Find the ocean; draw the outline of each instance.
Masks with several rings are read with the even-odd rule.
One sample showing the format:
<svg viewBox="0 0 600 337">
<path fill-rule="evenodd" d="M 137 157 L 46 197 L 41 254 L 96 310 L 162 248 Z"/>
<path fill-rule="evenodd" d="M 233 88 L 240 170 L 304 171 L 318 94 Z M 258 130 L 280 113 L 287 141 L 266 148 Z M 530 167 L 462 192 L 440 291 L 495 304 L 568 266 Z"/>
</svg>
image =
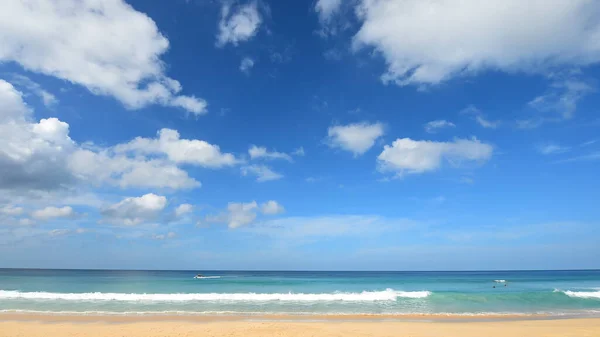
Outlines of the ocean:
<svg viewBox="0 0 600 337">
<path fill-rule="evenodd" d="M 480 271 L 458 272 L 359 272 L 265 271 L 148 271 L 0 269 L 0 312 L 34 312 L 76 314 L 165 314 L 252 315 L 279 314 L 306 315 L 359 314 L 380 315 L 442 314 L 455 315 L 485 315 L 540 314 L 556 316 L 569 315 L 600 316 L 600 270 L 572 271 Z M 198 273 L 202 273 L 203 278 L 193 278 Z"/>
</svg>

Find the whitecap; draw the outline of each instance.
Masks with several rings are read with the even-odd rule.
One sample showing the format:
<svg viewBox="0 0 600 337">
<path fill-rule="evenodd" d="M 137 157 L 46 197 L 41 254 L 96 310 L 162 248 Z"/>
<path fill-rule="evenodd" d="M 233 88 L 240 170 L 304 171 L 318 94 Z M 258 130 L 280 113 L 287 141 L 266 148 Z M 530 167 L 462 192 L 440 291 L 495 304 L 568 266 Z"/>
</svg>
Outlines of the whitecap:
<svg viewBox="0 0 600 337">
<path fill-rule="evenodd" d="M 0 299 L 58 300 L 71 301 L 126 301 L 135 302 L 139 301 L 150 302 L 176 302 L 199 301 L 245 301 L 249 302 L 258 301 L 296 301 L 305 302 L 338 301 L 370 302 L 377 301 L 394 301 L 398 298 L 410 298 L 414 299 L 425 298 L 432 293 L 428 291 L 398 291 L 391 289 L 380 291 L 317 293 L 181 293 L 159 294 L 133 293 L 104 293 L 100 292 L 88 293 L 64 293 L 42 292 L 25 292 L 0 290 Z"/>
<path fill-rule="evenodd" d="M 570 297 L 577 298 L 598 299 L 600 299 L 600 291 L 572 291 L 566 290 L 568 291 L 559 291 Z"/>
</svg>

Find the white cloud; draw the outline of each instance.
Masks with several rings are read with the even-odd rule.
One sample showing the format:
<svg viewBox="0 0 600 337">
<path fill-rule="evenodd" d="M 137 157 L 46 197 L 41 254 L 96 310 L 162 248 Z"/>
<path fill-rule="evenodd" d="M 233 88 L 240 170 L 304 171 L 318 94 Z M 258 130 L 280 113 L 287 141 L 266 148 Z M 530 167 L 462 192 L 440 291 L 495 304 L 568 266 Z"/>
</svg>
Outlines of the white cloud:
<svg viewBox="0 0 600 337">
<path fill-rule="evenodd" d="M 463 162 L 484 162 L 490 159 L 492 155 L 493 149 L 491 145 L 483 143 L 476 139 L 457 139 L 451 142 L 419 141 L 413 140 L 409 138 L 402 138 L 395 141 L 390 145 L 386 145 L 383 151 L 378 157 L 378 162 L 382 171 L 391 171 L 396 173 L 397 175 L 422 173 L 439 169 L 444 160 L 448 162 L 453 166 L 459 166 Z"/>
<path fill-rule="evenodd" d="M 321 22 L 328 22 L 334 13 L 335 14 L 339 10 L 343 0 L 317 0 L 315 6 L 315 10 L 318 14 Z"/>
<path fill-rule="evenodd" d="M 30 226 L 34 224 L 33 220 L 26 218 L 21 218 L 23 219 L 19 219 L 19 225 L 24 226 Z"/>
<path fill-rule="evenodd" d="M 254 202 L 248 203 L 229 203 L 228 206 L 229 217 L 228 220 L 228 228 L 237 228 L 244 225 L 251 223 L 257 217 L 254 211 L 257 207 L 257 203 L 253 201 Z"/>
<path fill-rule="evenodd" d="M 172 98 L 168 103 L 169 106 L 178 107 L 183 109 L 189 112 L 191 112 L 197 115 L 205 114 L 207 105 L 206 101 L 197 98 L 193 96 L 184 96 L 180 95 Z"/>
<path fill-rule="evenodd" d="M 116 155 L 108 149 L 97 151 L 85 149 L 79 149 L 70 156 L 67 163 L 69 169 L 77 178 L 97 185 L 106 184 L 127 188 L 135 187 L 142 188 L 155 188 L 188 189 L 200 187 L 201 183 L 190 177 L 187 172 L 174 165 L 163 160 L 147 159 L 143 157 L 137 157 L 131 158 L 124 155 Z"/>
<path fill-rule="evenodd" d="M 205 220 L 208 222 L 218 222 L 227 223 L 228 227 L 233 229 L 252 223 L 256 218 L 256 211 L 259 205 L 254 201 L 247 203 L 237 203 L 233 202 L 229 203 L 227 208 L 227 212 L 221 214 L 216 216 L 207 216 Z"/>
<path fill-rule="evenodd" d="M 41 119 L 38 123 L 33 120 L 31 111 L 23 101 L 22 96 L 10 83 L 0 80 L 0 171 L 4 172 L 0 177 L 0 188 L 16 191 L 45 191 L 69 188 L 78 183 L 108 184 L 123 187 L 150 187 L 180 189 L 197 187 L 201 185 L 175 164 L 182 163 L 195 163 L 209 167 L 227 164 L 234 157 L 229 154 L 221 154 L 216 146 L 200 141 L 180 140 L 176 131 L 167 129 L 161 130 L 162 137 L 158 140 L 139 138 L 127 144 L 135 156 L 129 157 L 110 148 L 99 148 L 78 144 L 69 138 L 69 124 L 54 118 Z M 143 154 L 154 154 L 162 150 L 172 160 L 146 158 Z"/>
<path fill-rule="evenodd" d="M 243 58 L 240 64 L 240 71 L 247 75 L 249 75 L 251 70 L 254 66 L 254 60 L 248 57 L 244 57 L 246 58 Z"/>
<path fill-rule="evenodd" d="M 562 153 L 566 152 L 570 150 L 570 147 L 567 147 L 555 144 L 541 144 L 536 147 L 538 151 L 542 154 L 546 155 Z"/>
<path fill-rule="evenodd" d="M 298 148 L 292 153 L 292 154 L 296 156 L 305 156 L 305 151 L 303 147 L 302 146 Z"/>
<path fill-rule="evenodd" d="M 453 123 L 445 120 L 435 120 L 427 123 L 426 123 L 424 127 L 426 132 L 430 133 L 434 133 L 438 131 L 439 129 L 448 128 L 453 128 L 457 126 Z"/>
<path fill-rule="evenodd" d="M 67 156 L 76 144 L 68 137 L 69 125 L 55 118 L 42 119 L 37 123 L 31 120 L 31 111 L 23 101 L 21 92 L 17 91 L 10 83 L 0 79 L 0 171 L 4 173 L 0 174 L 0 189 L 11 189 L 24 187 L 28 189 L 49 190 L 60 188 L 73 182 L 74 178 L 64 165 Z"/>
<path fill-rule="evenodd" d="M 539 126 L 546 122 L 558 122 L 571 119 L 574 115 L 579 101 L 589 94 L 595 91 L 595 87 L 590 84 L 571 75 L 558 75 L 550 77 L 554 80 L 547 93 L 536 97 L 528 103 L 528 106 L 541 114 L 541 116 L 536 116 L 529 119 L 521 120 L 517 121 L 517 126 L 521 128 L 534 128 Z"/>
<path fill-rule="evenodd" d="M 289 161 L 293 161 L 290 155 L 280 152 L 274 151 L 270 152 L 264 147 L 259 147 L 253 144 L 248 151 L 251 159 L 281 159 Z"/>
<path fill-rule="evenodd" d="M 229 153 L 222 153 L 218 145 L 213 145 L 205 141 L 193 139 L 181 139 L 179 133 L 175 130 L 163 128 L 158 133 L 158 138 L 148 138 L 138 137 L 128 143 L 122 144 L 115 146 L 115 152 L 119 153 L 132 152 L 139 154 L 160 154 L 165 155 L 170 161 L 180 164 L 190 164 L 210 168 L 218 168 L 226 166 L 231 166 L 237 163 L 236 157 Z"/>
<path fill-rule="evenodd" d="M 0 214 L 11 216 L 17 216 L 23 214 L 24 211 L 22 207 L 17 207 L 9 205 L 1 207 L 0 208 Z"/>
<path fill-rule="evenodd" d="M 333 148 L 339 148 L 353 153 L 355 157 L 363 154 L 367 151 L 374 145 L 376 140 L 384 134 L 384 126 L 380 123 L 375 123 L 371 124 L 366 122 L 352 124 L 333 126 L 328 129 L 328 133 L 327 144 Z"/>
<path fill-rule="evenodd" d="M 165 65 L 160 58 L 168 49 L 170 43 L 159 31 L 154 21 L 143 13 L 137 11 L 122 0 L 102 1 L 88 1 L 66 0 L 49 2 L 41 0 L 17 0 L 3 5 L 0 15 L 0 38 L 2 45 L 0 52 L 0 61 L 14 61 L 29 71 L 56 77 L 85 87 L 94 94 L 112 96 L 129 108 L 136 109 L 152 104 L 181 107 L 195 114 L 206 113 L 206 101 L 192 96 L 179 96 L 182 87 L 179 82 L 165 75 Z"/>
<path fill-rule="evenodd" d="M 193 211 L 193 206 L 190 204 L 181 204 L 176 208 L 174 213 L 176 217 L 180 217 Z"/>
<path fill-rule="evenodd" d="M 268 181 L 277 180 L 283 178 L 283 175 L 273 171 L 272 169 L 265 165 L 249 165 L 247 166 L 242 166 L 241 171 L 243 176 L 254 175 L 257 177 L 257 182 L 264 182 Z"/>
<path fill-rule="evenodd" d="M 461 111 L 461 114 L 469 115 L 470 116 L 480 125 L 485 128 L 491 128 L 495 129 L 496 128 L 500 125 L 500 121 L 491 121 L 487 119 L 484 115 L 479 109 L 472 105 L 471 105 Z"/>
<path fill-rule="evenodd" d="M 275 215 L 285 212 L 284 208 L 280 204 L 273 200 L 270 200 L 260 205 L 260 209 L 256 201 L 245 203 L 232 202 L 228 203 L 227 210 L 217 215 L 210 215 L 205 217 L 204 221 L 208 223 L 226 223 L 229 228 L 233 229 L 245 226 L 251 224 L 257 219 L 257 210 L 266 215 Z"/>
<path fill-rule="evenodd" d="M 247 41 L 256 35 L 262 22 L 262 18 L 258 10 L 257 0 L 253 2 L 233 8 L 231 4 L 227 2 L 223 3 L 221 10 L 221 16 L 219 24 L 219 31 L 217 37 L 217 46 L 220 47 L 224 46 L 229 43 L 236 46 L 241 42 Z"/>
<path fill-rule="evenodd" d="M 29 90 L 39 97 L 42 101 L 45 106 L 50 107 L 58 103 L 58 99 L 54 95 L 42 88 L 40 84 L 23 75 L 17 74 L 12 74 L 12 81 L 14 84 L 22 86 Z"/>
<path fill-rule="evenodd" d="M 19 121 L 23 120 L 30 115 L 31 111 L 23 101 L 21 92 L 15 89 L 12 84 L 4 80 L 0 79 L 0 122 L 13 121 Z"/>
<path fill-rule="evenodd" d="M 37 210 L 31 213 L 32 217 L 39 220 L 47 220 L 55 218 L 62 218 L 73 217 L 75 214 L 73 210 L 70 206 L 65 206 L 60 208 L 51 206 L 43 209 Z"/>
<path fill-rule="evenodd" d="M 133 226 L 157 219 L 157 218 L 167 205 L 167 201 L 166 197 L 151 193 L 138 197 L 129 197 L 124 199 L 118 203 L 112 205 L 102 210 L 103 221 L 106 222 L 117 225 Z"/>
<path fill-rule="evenodd" d="M 283 213 L 285 211 L 284 207 L 277 202 L 273 200 L 271 200 L 266 202 L 261 205 L 261 211 L 263 214 L 270 215 L 274 215 Z"/>
<path fill-rule="evenodd" d="M 588 65 L 600 61 L 600 18 L 597 14 L 600 9 L 600 2 L 584 0 L 529 1 L 515 0 L 473 0 L 461 1 L 443 0 L 437 1 L 407 0 L 362 0 L 357 10 L 362 26 L 354 38 L 354 49 L 370 45 L 385 58 L 388 69 L 381 79 L 402 85 L 413 84 L 436 84 L 454 77 L 470 75 L 486 70 L 542 72 L 555 66 Z"/>
</svg>

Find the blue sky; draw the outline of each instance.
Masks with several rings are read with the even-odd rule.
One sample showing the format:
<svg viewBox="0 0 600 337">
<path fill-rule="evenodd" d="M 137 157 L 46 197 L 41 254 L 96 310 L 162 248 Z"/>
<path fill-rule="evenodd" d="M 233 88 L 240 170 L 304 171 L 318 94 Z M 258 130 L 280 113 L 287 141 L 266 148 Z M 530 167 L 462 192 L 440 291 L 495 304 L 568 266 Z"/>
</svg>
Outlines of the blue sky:
<svg viewBox="0 0 600 337">
<path fill-rule="evenodd" d="M 427 2 L 414 0 L 223 1 L 68 1 L 27 6 L 25 0 L 10 3 L 0 17 L 0 267 L 179 269 L 233 269 L 416 270 L 599 268 L 600 118 L 597 113 L 600 66 L 600 4 L 582 0 L 522 3 L 516 0 Z"/>
</svg>

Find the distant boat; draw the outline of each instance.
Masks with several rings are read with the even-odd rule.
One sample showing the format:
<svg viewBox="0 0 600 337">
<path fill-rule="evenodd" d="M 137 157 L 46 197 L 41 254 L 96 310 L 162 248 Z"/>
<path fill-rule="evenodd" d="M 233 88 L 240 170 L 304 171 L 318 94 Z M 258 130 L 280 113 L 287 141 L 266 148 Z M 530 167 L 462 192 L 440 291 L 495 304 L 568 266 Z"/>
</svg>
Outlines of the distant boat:
<svg viewBox="0 0 600 337">
<path fill-rule="evenodd" d="M 197 275 L 193 277 L 196 279 L 203 278 L 205 277 L 201 274 L 197 274 Z"/>
</svg>

